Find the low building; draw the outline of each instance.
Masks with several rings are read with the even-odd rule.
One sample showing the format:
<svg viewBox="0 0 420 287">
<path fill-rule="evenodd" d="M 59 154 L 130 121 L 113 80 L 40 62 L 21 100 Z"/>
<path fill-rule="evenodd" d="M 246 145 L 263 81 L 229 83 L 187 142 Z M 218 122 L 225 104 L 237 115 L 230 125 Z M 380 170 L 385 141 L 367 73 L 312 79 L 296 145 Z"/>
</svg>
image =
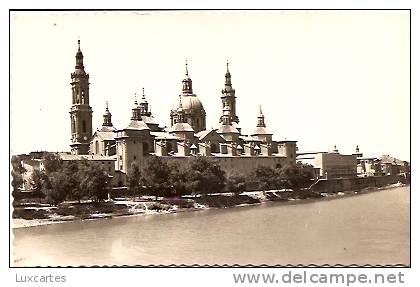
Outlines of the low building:
<svg viewBox="0 0 420 287">
<path fill-rule="evenodd" d="M 338 153 L 336 146 L 332 152 L 318 153 L 314 155 L 314 167 L 319 168 L 320 172 L 320 177 L 328 179 L 337 178 L 342 178 L 357 177 L 357 158 L 355 154 L 350 155 L 346 155 Z"/>
<path fill-rule="evenodd" d="M 90 155 L 76 155 L 68 153 L 58 153 L 59 157 L 64 163 L 68 162 L 75 161 L 87 160 L 91 162 L 94 162 L 101 165 L 104 169 L 110 176 L 114 176 L 115 174 L 115 163 L 116 159 L 115 156 Z"/>
<path fill-rule="evenodd" d="M 362 157 L 357 159 L 358 162 L 357 167 L 357 175 L 360 177 L 378 176 L 383 175 L 382 167 L 381 162 L 378 158 L 372 157 Z"/>
</svg>

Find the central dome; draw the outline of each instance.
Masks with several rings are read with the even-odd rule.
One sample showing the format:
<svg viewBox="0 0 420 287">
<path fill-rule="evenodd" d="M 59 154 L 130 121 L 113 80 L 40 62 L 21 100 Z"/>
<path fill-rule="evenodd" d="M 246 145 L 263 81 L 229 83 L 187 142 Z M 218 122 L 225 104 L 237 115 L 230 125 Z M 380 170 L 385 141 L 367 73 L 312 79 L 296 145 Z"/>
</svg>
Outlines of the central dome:
<svg viewBox="0 0 420 287">
<path fill-rule="evenodd" d="M 171 126 L 175 126 L 173 125 L 180 122 L 188 123 L 193 129 L 195 133 L 206 129 L 206 113 L 204 109 L 203 105 L 196 95 L 193 92 L 192 81 L 188 74 L 188 67 L 186 62 L 186 78 L 183 79 L 182 84 L 182 92 L 177 101 L 173 105 L 171 109 L 170 115 L 171 121 Z"/>
<path fill-rule="evenodd" d="M 195 94 L 191 95 L 181 95 L 180 100 L 181 98 L 182 110 L 186 113 L 192 114 L 195 113 L 202 113 L 204 110 L 203 106 L 201 102 Z M 172 111 L 176 112 L 178 110 L 179 106 L 179 100 L 178 100 L 173 104 L 172 109 Z"/>
</svg>

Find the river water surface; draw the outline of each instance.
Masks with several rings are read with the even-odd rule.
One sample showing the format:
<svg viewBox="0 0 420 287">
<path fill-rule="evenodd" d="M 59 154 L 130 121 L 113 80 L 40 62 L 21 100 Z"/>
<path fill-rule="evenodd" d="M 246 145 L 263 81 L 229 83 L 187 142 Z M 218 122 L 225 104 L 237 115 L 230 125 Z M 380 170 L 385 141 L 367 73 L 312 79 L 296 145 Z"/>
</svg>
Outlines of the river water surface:
<svg viewBox="0 0 420 287">
<path fill-rule="evenodd" d="M 410 264 L 409 187 L 400 187 L 332 200 L 322 200 L 300 204 L 269 203 L 254 206 L 160 215 L 147 215 L 89 221 L 81 221 L 17 229 L 13 230 L 14 238 L 14 266 L 64 266 L 178 264 L 270 264 L 294 264 L 406 264 Z"/>
</svg>

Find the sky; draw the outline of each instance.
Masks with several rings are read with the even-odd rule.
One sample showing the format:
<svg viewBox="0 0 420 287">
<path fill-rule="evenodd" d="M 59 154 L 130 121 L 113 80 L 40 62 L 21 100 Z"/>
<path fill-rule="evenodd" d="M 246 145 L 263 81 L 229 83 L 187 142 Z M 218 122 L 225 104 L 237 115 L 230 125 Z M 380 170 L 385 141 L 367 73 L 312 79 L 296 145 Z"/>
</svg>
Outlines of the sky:
<svg viewBox="0 0 420 287">
<path fill-rule="evenodd" d="M 403 160 L 410 160 L 410 20 L 408 11 L 233 11 L 140 12 L 13 12 L 11 16 L 11 83 L 10 119 L 11 123 L 11 154 L 27 153 L 34 150 L 69 151 L 70 137 L 71 73 L 74 69 L 77 40 L 80 38 L 86 72 L 90 74 L 90 104 L 93 110 L 93 128 L 100 128 L 106 100 L 109 104 L 115 128 L 124 128 L 129 122 L 135 93 L 140 94 L 143 86 L 155 118 L 164 125 L 170 125 L 169 112 L 180 95 L 187 58 L 194 91 L 202 102 L 207 114 L 207 127 L 217 127 L 222 108 L 220 97 L 228 60 L 237 99 L 237 113 L 243 133 L 250 133 L 257 124 L 258 106 L 261 104 L 267 126 L 274 134 L 274 140 L 298 140 L 299 151 L 329 151 L 336 145 L 342 154 L 353 153 L 357 144 L 366 156 L 378 156 L 389 154 Z"/>
</svg>

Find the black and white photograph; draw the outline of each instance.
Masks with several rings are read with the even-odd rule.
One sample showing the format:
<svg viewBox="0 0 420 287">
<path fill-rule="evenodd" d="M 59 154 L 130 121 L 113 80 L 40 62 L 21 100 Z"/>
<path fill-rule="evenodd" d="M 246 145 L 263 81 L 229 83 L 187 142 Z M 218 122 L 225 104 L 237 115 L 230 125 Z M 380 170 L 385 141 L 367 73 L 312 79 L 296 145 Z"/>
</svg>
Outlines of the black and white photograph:
<svg viewBox="0 0 420 287">
<path fill-rule="evenodd" d="M 96 10 L 10 10 L 10 215 L 11 251 L 10 266 L 15 267 L 163 267 L 239 267 L 357 266 L 411 267 L 411 118 L 411 10 Z"/>
</svg>

